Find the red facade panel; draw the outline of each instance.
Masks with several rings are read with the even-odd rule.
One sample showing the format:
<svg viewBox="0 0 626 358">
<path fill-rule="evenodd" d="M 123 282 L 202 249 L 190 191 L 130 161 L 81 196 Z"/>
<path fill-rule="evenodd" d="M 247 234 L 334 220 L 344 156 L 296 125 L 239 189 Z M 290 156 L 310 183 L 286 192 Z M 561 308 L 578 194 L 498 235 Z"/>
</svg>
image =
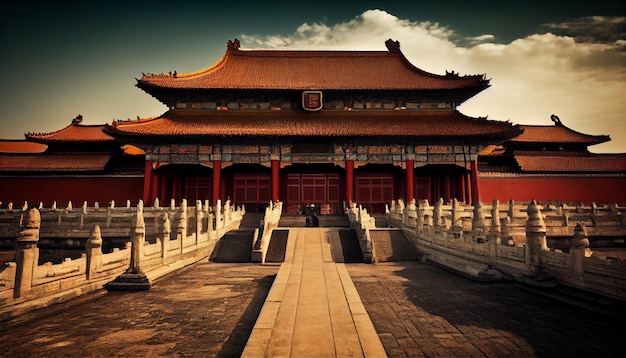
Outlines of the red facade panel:
<svg viewBox="0 0 626 358">
<path fill-rule="evenodd" d="M 534 199 L 540 201 L 548 201 L 596 203 L 626 203 L 626 177 L 552 177 L 544 176 L 532 177 L 481 177 L 479 181 L 482 202 L 489 202 L 497 198 L 501 203 L 512 199 L 526 202 Z"/>
</svg>

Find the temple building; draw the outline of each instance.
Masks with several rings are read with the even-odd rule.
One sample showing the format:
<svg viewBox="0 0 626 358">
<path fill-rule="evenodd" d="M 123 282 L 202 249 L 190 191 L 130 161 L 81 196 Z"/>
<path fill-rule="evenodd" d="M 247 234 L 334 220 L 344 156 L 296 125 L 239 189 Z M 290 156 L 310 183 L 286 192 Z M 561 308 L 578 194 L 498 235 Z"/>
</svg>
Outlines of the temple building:
<svg viewBox="0 0 626 358">
<path fill-rule="evenodd" d="M 18 186 L 22 180 L 51 179 L 76 183 L 63 191 L 67 197 L 84 184 L 103 192 L 95 194 L 103 201 L 122 196 L 151 203 L 156 197 L 163 202 L 228 199 L 252 212 L 262 210 L 271 199 L 283 201 L 286 214 L 299 212 L 304 205 L 315 204 L 328 214 L 339 213 L 344 202 L 355 201 L 376 214 L 394 199 L 457 200 L 468 203 L 495 199 L 580 201 L 610 198 L 609 202 L 626 201 L 626 194 L 614 195 L 626 182 L 626 156 L 589 154 L 587 146 L 610 140 L 607 136 L 589 136 L 567 128 L 556 118 L 554 126 L 530 126 L 464 115 L 456 108 L 491 85 L 485 75 L 432 74 L 415 67 L 404 56 L 397 41 L 386 40 L 387 51 L 332 51 L 242 50 L 237 40 L 228 42 L 226 54 L 212 66 L 194 73 L 143 74 L 136 86 L 166 105 L 170 109 L 159 116 L 90 127 L 75 123 L 55 133 L 26 134 L 26 142 L 48 146 L 42 153 L 3 153 L 0 141 L 0 184 L 9 183 L 12 190 L 0 189 L 0 200 L 20 202 Z M 26 165 L 6 166 L 20 156 L 35 161 Z M 591 186 L 600 185 L 599 191 L 613 194 L 595 197 Z M 545 183 L 557 187 L 545 191 Z"/>
<path fill-rule="evenodd" d="M 144 153 L 140 149 L 121 143 L 103 132 L 105 125 L 82 125 L 83 116 L 79 115 L 66 127 L 50 133 L 26 133 L 24 141 L 0 140 L 0 200 L 5 206 L 12 202 L 21 206 L 25 200 L 34 206 L 43 201 L 48 208 L 55 200 L 65 207 L 70 200 L 75 205 L 80 205 L 87 200 L 92 207 L 96 201 L 104 206 L 113 201 L 123 203 L 129 199 L 135 200 L 143 185 L 143 169 Z"/>
</svg>

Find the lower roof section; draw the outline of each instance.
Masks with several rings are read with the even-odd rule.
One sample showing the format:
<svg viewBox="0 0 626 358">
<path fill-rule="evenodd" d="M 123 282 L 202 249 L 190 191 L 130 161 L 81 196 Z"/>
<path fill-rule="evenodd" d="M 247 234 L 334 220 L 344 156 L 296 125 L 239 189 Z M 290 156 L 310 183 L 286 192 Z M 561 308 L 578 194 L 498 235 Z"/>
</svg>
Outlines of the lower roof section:
<svg viewBox="0 0 626 358">
<path fill-rule="evenodd" d="M 43 171 L 97 171 L 104 170 L 106 165 L 111 158 L 111 154 L 106 153 L 86 154 L 72 153 L 70 154 L 37 154 L 33 155 L 15 154 L 0 155 L 0 172 L 15 172 L 26 171 L 30 172 Z"/>
<path fill-rule="evenodd" d="M 549 153 L 535 152 L 515 152 L 514 158 L 520 167 L 522 171 L 527 172 L 626 172 L 626 155 L 612 154 L 600 154 L 573 152 L 553 152 Z"/>
<path fill-rule="evenodd" d="M 290 111 L 271 111 L 263 112 L 253 111 L 190 110 L 178 111 L 172 110 L 159 117 L 134 121 L 117 121 L 105 128 L 105 132 L 115 137 L 145 141 L 151 138 L 180 138 L 216 136 L 223 137 L 259 136 L 349 137 L 353 136 L 364 137 L 418 137 L 422 138 L 469 137 L 478 137 L 499 140 L 513 137 L 521 132 L 518 127 L 508 122 L 468 117 L 455 110 L 411 111 L 407 110 L 373 111 L 328 111 L 312 112 Z"/>
</svg>

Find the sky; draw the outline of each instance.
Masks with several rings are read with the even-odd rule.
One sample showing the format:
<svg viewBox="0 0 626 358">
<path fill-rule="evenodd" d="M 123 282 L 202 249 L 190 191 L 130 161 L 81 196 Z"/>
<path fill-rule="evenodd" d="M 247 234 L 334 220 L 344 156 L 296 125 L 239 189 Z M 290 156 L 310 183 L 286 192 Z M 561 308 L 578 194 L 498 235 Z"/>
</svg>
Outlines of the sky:
<svg viewBox="0 0 626 358">
<path fill-rule="evenodd" d="M 0 139 L 23 139 L 25 133 L 54 131 L 65 127 L 80 113 L 84 124 L 105 124 L 117 119 L 159 116 L 168 108 L 134 85 L 142 73 L 193 72 L 209 67 L 225 54 L 227 40 L 240 39 L 242 49 L 385 50 L 385 39 L 400 41 L 401 50 L 412 64 L 426 71 L 443 75 L 447 70 L 467 74 L 484 74 L 491 79 L 491 87 L 460 105 L 457 109 L 466 115 L 523 124 L 552 125 L 551 114 L 556 114 L 564 125 L 578 132 L 596 135 L 611 135 L 611 142 L 590 147 L 591 151 L 599 153 L 626 153 L 626 4 L 623 0 L 569 1 L 444 1 L 266 1 L 117 1 L 24 1 L 7 0 L 0 14 Z"/>
</svg>

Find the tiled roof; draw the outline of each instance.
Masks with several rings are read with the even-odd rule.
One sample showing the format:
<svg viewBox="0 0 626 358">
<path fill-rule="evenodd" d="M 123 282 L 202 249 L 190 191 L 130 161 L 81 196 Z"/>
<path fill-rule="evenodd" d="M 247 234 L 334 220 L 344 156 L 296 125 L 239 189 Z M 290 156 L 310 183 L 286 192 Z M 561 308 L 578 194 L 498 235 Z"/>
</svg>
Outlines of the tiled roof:
<svg viewBox="0 0 626 358">
<path fill-rule="evenodd" d="M 48 144 L 52 143 L 87 142 L 91 143 L 98 142 L 102 143 L 115 141 L 115 139 L 103 132 L 104 125 L 85 125 L 79 124 L 83 117 L 79 115 L 70 125 L 62 129 L 56 131 L 45 133 L 29 133 L 25 134 L 26 140 L 41 143 Z"/>
<path fill-rule="evenodd" d="M 111 154 L 85 154 L 74 153 L 70 154 L 62 154 L 48 155 L 42 154 L 28 155 L 12 154 L 0 155 L 0 172 L 23 171 L 33 172 L 42 171 L 86 171 L 103 170 L 111 157 Z"/>
<path fill-rule="evenodd" d="M 476 88 L 476 93 L 488 87 L 490 82 L 482 75 L 460 76 L 454 72 L 443 75 L 432 74 L 413 66 L 404 56 L 400 50 L 399 43 L 388 39 L 386 43 L 389 51 L 307 51 L 285 50 L 239 50 L 239 40 L 229 41 L 226 54 L 213 66 L 191 74 L 144 75 L 138 82 L 137 86 L 141 88 L 154 87 L 189 89 L 242 89 L 313 90 L 386 90 L 455 89 Z"/>
<path fill-rule="evenodd" d="M 398 136 L 421 137 L 480 136 L 500 139 L 509 138 L 519 133 L 517 127 L 508 122 L 471 118 L 455 110 L 399 110 L 327 111 L 315 112 L 293 111 L 240 111 L 195 110 L 193 111 L 170 111 L 160 117 L 147 120 L 115 122 L 104 130 L 114 136 L 148 137 L 155 136 L 177 137 L 182 136 L 357 136 Z"/>
<path fill-rule="evenodd" d="M 47 149 L 47 145 L 38 143 L 30 142 L 23 140 L 0 140 L 0 153 L 42 153 Z"/>
<path fill-rule="evenodd" d="M 520 135 L 510 140 L 510 142 L 517 143 L 575 143 L 591 145 L 597 144 L 609 141 L 611 137 L 604 135 L 589 135 L 577 132 L 561 124 L 549 126 L 535 125 L 522 125 L 518 126 L 524 131 Z"/>
<path fill-rule="evenodd" d="M 523 171 L 538 172 L 626 172 L 626 155 L 614 154 L 599 154 L 575 152 L 541 153 L 543 152 L 516 152 L 514 156 L 515 159 Z"/>
</svg>

